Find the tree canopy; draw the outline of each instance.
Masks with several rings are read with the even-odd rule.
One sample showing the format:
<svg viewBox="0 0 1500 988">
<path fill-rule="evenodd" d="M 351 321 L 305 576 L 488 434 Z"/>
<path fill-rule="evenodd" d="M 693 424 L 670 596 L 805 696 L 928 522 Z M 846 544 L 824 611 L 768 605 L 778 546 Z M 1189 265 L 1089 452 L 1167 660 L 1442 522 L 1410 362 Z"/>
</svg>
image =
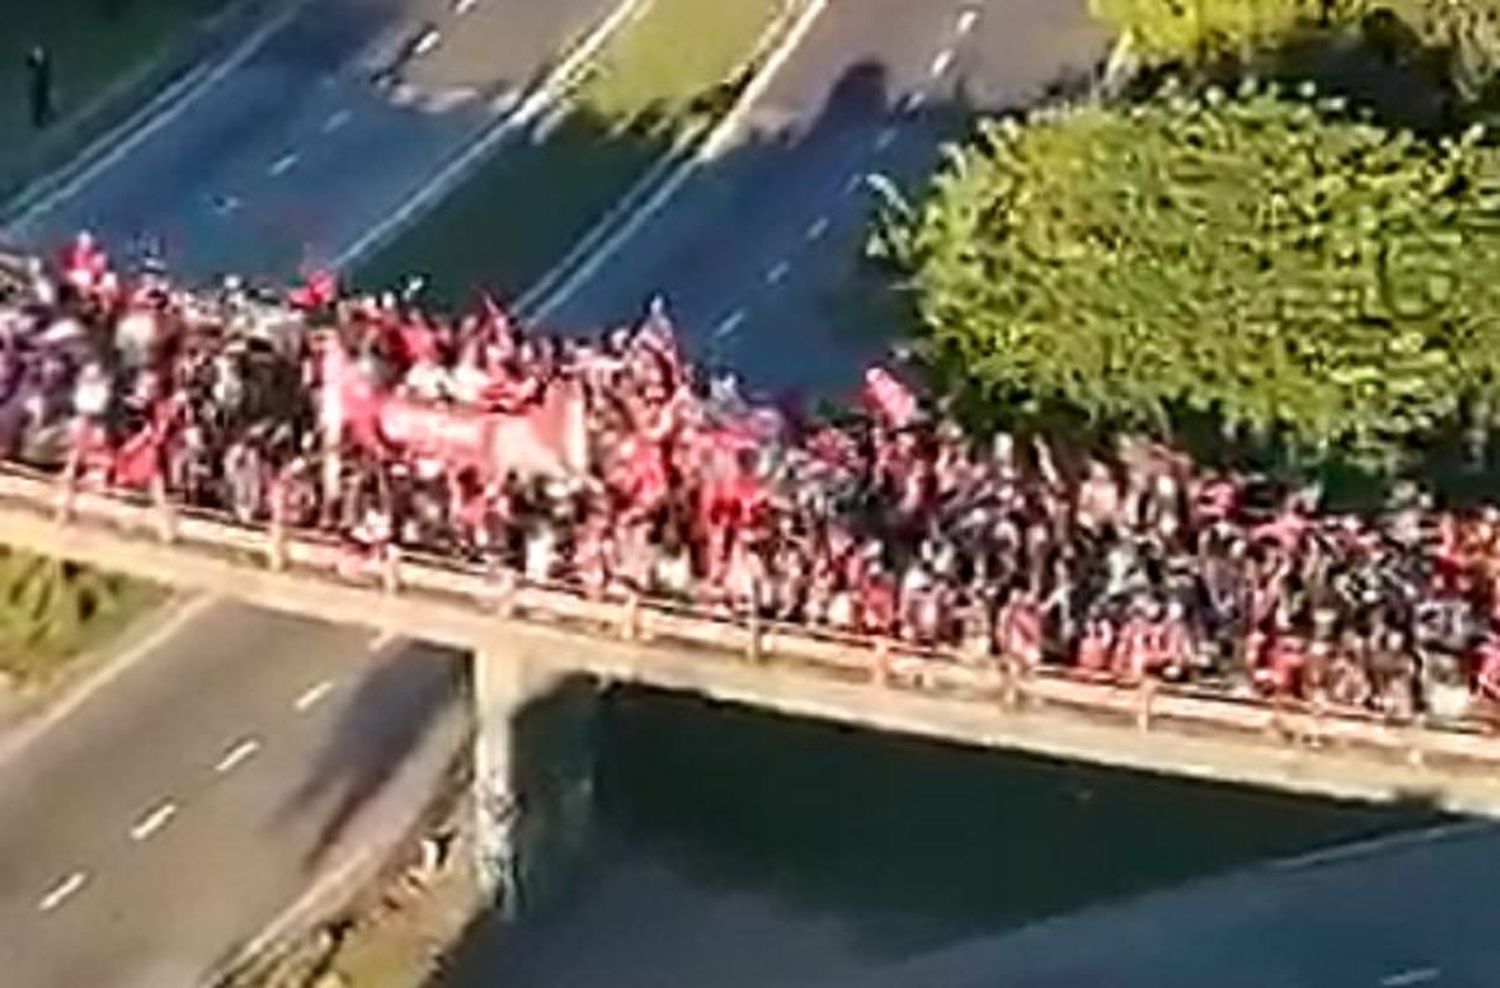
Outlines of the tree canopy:
<svg viewBox="0 0 1500 988">
<path fill-rule="evenodd" d="M 1359 35 L 1372 47 L 1396 57 L 1423 59 L 1459 97 L 1473 102 L 1494 94 L 1500 75 L 1500 0 L 1090 0 L 1095 15 L 1131 37 L 1137 52 L 1149 62 L 1210 63 L 1226 59 L 1244 62 L 1266 50 L 1332 34 Z"/>
<path fill-rule="evenodd" d="M 1432 144 L 1349 117 L 1337 103 L 1246 84 L 1237 94 L 1168 90 L 1136 106 L 1086 105 L 984 125 L 971 145 L 954 149 L 927 198 L 915 207 L 894 203 L 873 246 L 904 269 L 931 355 L 990 400 L 1021 412 L 1062 405 L 1110 425 L 1167 427 L 1181 413 L 1197 414 L 1314 452 L 1334 446 L 1382 464 L 1425 435 L 1489 406 L 1500 375 L 1500 159 L 1475 128 L 1462 137 Z"/>
</svg>

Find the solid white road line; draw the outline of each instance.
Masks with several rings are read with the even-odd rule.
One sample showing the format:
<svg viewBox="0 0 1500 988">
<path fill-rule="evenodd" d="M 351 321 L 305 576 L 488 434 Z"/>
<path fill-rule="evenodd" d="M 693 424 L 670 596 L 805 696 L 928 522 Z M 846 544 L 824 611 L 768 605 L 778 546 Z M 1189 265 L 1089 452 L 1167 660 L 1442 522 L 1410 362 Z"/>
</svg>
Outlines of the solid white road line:
<svg viewBox="0 0 1500 988">
<path fill-rule="evenodd" d="M 1439 968 L 1428 966 L 1404 971 L 1381 978 L 1379 984 L 1384 988 L 1405 988 L 1412 985 L 1427 983 L 1437 979 L 1441 973 Z"/>
<path fill-rule="evenodd" d="M 177 805 L 170 800 L 163 803 L 142 817 L 130 830 L 130 838 L 138 843 L 147 840 L 158 832 L 170 822 L 177 814 Z"/>
<path fill-rule="evenodd" d="M 943 75 L 951 65 L 954 57 L 952 48 L 943 50 L 934 57 L 929 69 L 929 74 L 935 79 Z"/>
<path fill-rule="evenodd" d="M 41 912 L 50 912 L 60 907 L 63 903 L 81 890 L 89 880 L 89 874 L 80 870 L 73 872 L 56 883 L 39 901 L 37 907 Z"/>
<path fill-rule="evenodd" d="M 341 109 L 331 114 L 325 121 L 322 128 L 324 134 L 332 133 L 347 124 L 351 116 L 351 112 L 347 109 Z"/>
<path fill-rule="evenodd" d="M 642 6 L 645 0 L 620 0 L 616 7 L 583 38 L 531 92 L 481 136 L 456 155 L 448 164 L 413 189 L 400 206 L 368 229 L 338 254 L 331 266 L 336 270 L 348 269 L 404 226 L 443 198 L 469 176 L 471 170 L 497 146 L 528 126 L 559 101 L 578 71 L 591 60 L 622 24 Z"/>
<path fill-rule="evenodd" d="M 576 294 L 681 191 L 699 170 L 728 150 L 739 135 L 743 122 L 826 10 L 830 0 L 809 0 L 754 77 L 741 91 L 734 106 L 719 121 L 690 158 L 669 175 L 639 207 L 606 236 L 602 237 L 596 250 L 566 274 L 549 272 L 548 279 L 556 284 L 530 307 L 533 321 L 544 320 Z"/>
<path fill-rule="evenodd" d="M 218 602 L 218 598 L 203 593 L 169 610 L 140 640 L 111 656 L 92 677 L 86 679 L 38 717 L 0 738 L 0 764 L 4 764 L 47 732 L 58 726 L 135 665 L 145 660 Z"/>
<path fill-rule="evenodd" d="M 334 688 L 334 683 L 330 680 L 324 680 L 306 690 L 295 699 L 294 704 L 295 711 L 305 712 L 327 697 Z"/>
<path fill-rule="evenodd" d="M 233 744 L 214 767 L 216 774 L 225 774 L 231 771 L 255 755 L 261 748 L 261 742 L 253 737 L 246 737 Z"/>
<path fill-rule="evenodd" d="M 1494 820 L 1463 820 L 1414 831 L 1403 831 L 1314 851 L 1292 857 L 1270 862 L 1267 867 L 1276 871 L 1292 871 L 1338 863 L 1398 849 L 1485 833 L 1500 833 L 1500 826 Z"/>
<path fill-rule="evenodd" d="M 269 174 L 274 177 L 278 177 L 284 174 L 296 165 L 301 157 L 295 152 L 291 152 L 284 155 L 273 163 L 268 170 Z"/>
</svg>

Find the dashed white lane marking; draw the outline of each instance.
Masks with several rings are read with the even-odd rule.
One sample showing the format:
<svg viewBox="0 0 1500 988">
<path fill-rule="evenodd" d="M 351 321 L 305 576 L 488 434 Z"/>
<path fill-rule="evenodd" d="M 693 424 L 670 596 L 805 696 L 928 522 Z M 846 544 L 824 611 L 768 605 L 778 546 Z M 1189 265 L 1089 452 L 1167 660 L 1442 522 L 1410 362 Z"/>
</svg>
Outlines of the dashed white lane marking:
<svg viewBox="0 0 1500 988">
<path fill-rule="evenodd" d="M 828 233 L 830 226 L 830 220 L 825 216 L 818 218 L 811 223 L 807 229 L 806 234 L 806 239 L 810 241 L 815 241 L 820 239 Z"/>
<path fill-rule="evenodd" d="M 905 112 L 910 113 L 914 113 L 921 109 L 926 101 L 926 93 L 919 91 L 910 92 L 905 98 L 904 103 Z"/>
<path fill-rule="evenodd" d="M 845 195 L 853 195 L 865 188 L 869 180 L 869 176 L 865 173 L 857 172 L 848 179 L 845 184 L 844 191 Z"/>
<path fill-rule="evenodd" d="M 891 146 L 895 141 L 897 137 L 897 131 L 895 127 L 886 127 L 879 132 L 874 143 L 874 147 L 877 152 L 883 152 Z"/>
<path fill-rule="evenodd" d="M 1379 982 L 1382 988 L 1404 988 L 1408 986 L 1426 983 L 1437 979 L 1440 975 L 1440 971 L 1437 967 L 1428 966 L 1420 968 L 1414 968 L 1384 977 Z"/>
<path fill-rule="evenodd" d="M 140 818 L 130 831 L 130 838 L 138 843 L 147 840 L 167 825 L 177 815 L 177 805 L 171 801 L 166 801 Z"/>
<path fill-rule="evenodd" d="M 476 4 L 478 0 L 453 0 L 452 7 L 453 13 L 457 16 L 463 16 L 472 10 Z"/>
<path fill-rule="evenodd" d="M 73 872 L 59 881 L 45 893 L 38 903 L 37 908 L 43 912 L 50 912 L 60 907 L 63 903 L 81 890 L 89 880 L 88 873 L 80 870 Z"/>
<path fill-rule="evenodd" d="M 217 215 L 224 216 L 230 215 L 237 211 L 242 204 L 240 199 L 234 196 L 226 194 L 214 195 L 210 200 L 212 209 Z"/>
<path fill-rule="evenodd" d="M 372 637 L 369 643 L 369 650 L 376 653 L 396 640 L 399 636 L 396 632 L 389 630 L 383 630 Z"/>
<path fill-rule="evenodd" d="M 441 32 L 435 28 L 429 28 L 417 40 L 412 50 L 414 56 L 418 57 L 426 55 L 438 46 L 442 39 Z"/>
<path fill-rule="evenodd" d="M 271 176 L 276 177 L 280 176 L 284 174 L 297 164 L 300 158 L 297 153 L 293 152 L 284 155 L 280 158 L 273 162 L 268 171 Z"/>
<path fill-rule="evenodd" d="M 765 277 L 768 284 L 775 285 L 784 280 L 790 272 L 790 264 L 784 260 L 778 262 L 768 270 Z"/>
<path fill-rule="evenodd" d="M 305 712 L 327 697 L 334 688 L 334 683 L 330 680 L 325 680 L 305 690 L 294 702 L 294 708 L 299 712 Z"/>
<path fill-rule="evenodd" d="M 464 104 L 479 98 L 480 92 L 472 87 L 459 86 L 450 88 L 429 95 L 422 108 L 424 112 L 431 114 L 440 114 L 447 113 Z"/>
<path fill-rule="evenodd" d="M 970 8 L 961 12 L 957 21 L 956 30 L 959 35 L 966 35 L 972 31 L 978 21 L 979 13 L 977 10 Z"/>
<path fill-rule="evenodd" d="M 351 111 L 345 109 L 341 109 L 331 114 L 325 121 L 322 127 L 323 134 L 333 133 L 347 124 L 351 117 Z"/>
<path fill-rule="evenodd" d="M 733 334 L 747 320 L 747 311 L 742 308 L 736 310 L 720 322 L 711 333 L 714 339 L 722 339 Z"/>
<path fill-rule="evenodd" d="M 240 740 L 230 747 L 215 766 L 215 773 L 220 774 L 225 774 L 231 771 L 255 755 L 259 750 L 261 746 L 260 742 L 251 736 Z"/>
<path fill-rule="evenodd" d="M 952 49 L 944 49 L 935 56 L 929 68 L 929 72 L 932 78 L 937 78 L 943 75 L 951 65 L 954 57 L 954 53 Z"/>
</svg>

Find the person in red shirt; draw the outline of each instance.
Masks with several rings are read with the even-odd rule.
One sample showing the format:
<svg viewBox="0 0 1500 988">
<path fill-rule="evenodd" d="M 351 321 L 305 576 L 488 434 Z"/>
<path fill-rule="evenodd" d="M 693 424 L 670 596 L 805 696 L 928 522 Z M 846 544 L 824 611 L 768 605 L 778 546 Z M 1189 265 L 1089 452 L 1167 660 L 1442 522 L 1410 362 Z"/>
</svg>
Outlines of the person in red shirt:
<svg viewBox="0 0 1500 988">
<path fill-rule="evenodd" d="M 1107 673 L 1110 668 L 1112 652 L 1115 646 L 1116 634 L 1114 624 L 1105 615 L 1094 615 L 1087 620 L 1078 648 L 1076 664 L 1078 669 L 1087 674 L 1095 676 Z"/>
<path fill-rule="evenodd" d="M 1293 698 L 1302 696 L 1305 676 L 1309 662 L 1308 643 L 1304 636 L 1287 628 L 1279 628 L 1276 634 L 1271 637 L 1263 662 L 1255 671 L 1255 680 L 1262 690 L 1278 698 Z"/>
<path fill-rule="evenodd" d="M 1043 655 L 1043 636 L 1042 613 L 1033 593 L 1018 590 L 1001 609 L 996 629 L 998 654 L 1004 659 L 1019 662 L 1023 669 L 1034 669 L 1040 665 Z"/>
<path fill-rule="evenodd" d="M 1492 732 L 1500 730 L 1500 632 L 1493 624 L 1472 652 L 1470 660 L 1473 671 L 1475 705 Z"/>
</svg>

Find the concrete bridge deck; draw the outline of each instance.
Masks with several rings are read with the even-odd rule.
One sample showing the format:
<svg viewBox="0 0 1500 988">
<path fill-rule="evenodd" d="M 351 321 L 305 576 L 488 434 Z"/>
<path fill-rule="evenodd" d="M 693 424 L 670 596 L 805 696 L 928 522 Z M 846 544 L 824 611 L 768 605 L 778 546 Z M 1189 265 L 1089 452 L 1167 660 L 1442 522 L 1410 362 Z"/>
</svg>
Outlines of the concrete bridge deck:
<svg viewBox="0 0 1500 988">
<path fill-rule="evenodd" d="M 1425 800 L 1442 809 L 1500 817 L 1500 739 L 1470 728 L 1387 724 L 1356 716 L 1288 710 L 1161 686 L 1149 694 L 1055 675 L 1008 677 L 990 662 L 966 662 L 961 656 L 911 655 L 791 628 L 708 618 L 657 604 L 590 600 L 566 590 L 512 585 L 433 560 L 404 559 L 395 570 L 396 582 L 340 574 L 341 548 L 306 533 L 282 536 L 199 515 L 175 514 L 167 538 L 161 510 L 147 504 L 99 494 L 80 494 L 67 521 L 59 517 L 56 485 L 43 475 L 0 472 L 0 543 L 329 621 L 367 625 L 393 633 L 474 650 L 489 677 L 505 680 L 507 667 L 526 668 L 537 682 L 580 673 L 610 682 L 628 682 L 864 727 L 1157 772 L 1355 799 Z"/>
</svg>

